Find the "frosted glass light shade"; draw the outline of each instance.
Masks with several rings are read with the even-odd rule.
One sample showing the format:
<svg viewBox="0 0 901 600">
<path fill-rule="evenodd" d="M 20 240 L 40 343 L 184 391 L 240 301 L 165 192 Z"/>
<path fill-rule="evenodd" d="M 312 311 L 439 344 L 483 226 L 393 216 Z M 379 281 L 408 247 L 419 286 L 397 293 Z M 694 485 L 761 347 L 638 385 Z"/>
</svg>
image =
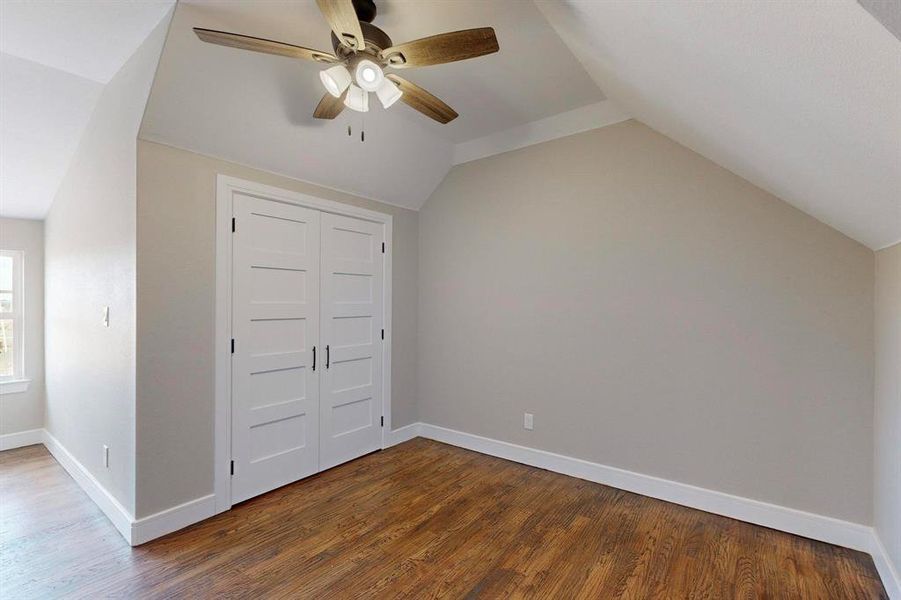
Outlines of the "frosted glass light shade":
<svg viewBox="0 0 901 600">
<path fill-rule="evenodd" d="M 376 93 L 381 103 L 385 109 L 389 108 L 392 105 L 402 96 L 402 92 L 398 87 L 398 86 L 388 79 L 386 77 L 376 91 Z"/>
<path fill-rule="evenodd" d="M 376 63 L 365 59 L 356 64 L 354 78 L 357 85 L 367 92 L 375 92 L 379 87 L 384 79 L 384 75 L 382 69 Z"/>
<path fill-rule="evenodd" d="M 369 109 L 369 96 L 367 92 L 355 85 L 351 84 L 344 101 L 345 106 L 353 110 L 360 112 L 367 112 Z"/>
<path fill-rule="evenodd" d="M 341 65 L 337 65 L 320 72 L 320 78 L 327 91 L 333 96 L 338 98 L 351 83 L 351 75 L 345 66 Z"/>
</svg>

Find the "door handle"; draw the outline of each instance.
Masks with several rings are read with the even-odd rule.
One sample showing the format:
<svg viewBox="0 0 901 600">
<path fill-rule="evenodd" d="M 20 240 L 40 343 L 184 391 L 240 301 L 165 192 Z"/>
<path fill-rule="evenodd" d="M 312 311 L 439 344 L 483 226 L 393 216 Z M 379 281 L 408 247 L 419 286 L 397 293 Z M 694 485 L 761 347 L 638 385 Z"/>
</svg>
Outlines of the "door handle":
<svg viewBox="0 0 901 600">
<path fill-rule="evenodd" d="M 316 367 L 316 348 L 314 345 L 312 348 L 312 371 L 314 371 L 315 373 Z"/>
<path fill-rule="evenodd" d="M 326 347 L 326 368 L 328 369 L 330 365 L 330 349 L 328 344 Z"/>
</svg>

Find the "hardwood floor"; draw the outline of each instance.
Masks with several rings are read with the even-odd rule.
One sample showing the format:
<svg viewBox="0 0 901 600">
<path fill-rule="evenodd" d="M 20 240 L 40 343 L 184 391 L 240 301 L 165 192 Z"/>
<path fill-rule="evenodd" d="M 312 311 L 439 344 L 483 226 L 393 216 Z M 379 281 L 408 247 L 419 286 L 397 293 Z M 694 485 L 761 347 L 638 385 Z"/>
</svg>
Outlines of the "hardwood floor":
<svg viewBox="0 0 901 600">
<path fill-rule="evenodd" d="M 7 599 L 43 598 L 385 598 L 823 598 L 887 598 L 869 556 L 864 554 L 418 438 L 250 500 L 216 517 L 133 550 L 41 445 L 0 453 L 0 597 Z"/>
</svg>

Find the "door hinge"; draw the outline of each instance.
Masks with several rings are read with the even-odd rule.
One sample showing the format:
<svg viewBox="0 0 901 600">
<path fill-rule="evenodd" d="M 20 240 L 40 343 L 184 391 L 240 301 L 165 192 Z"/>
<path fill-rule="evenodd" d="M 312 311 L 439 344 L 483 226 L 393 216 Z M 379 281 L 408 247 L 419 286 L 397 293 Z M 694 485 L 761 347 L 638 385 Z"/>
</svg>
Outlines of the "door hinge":
<svg viewBox="0 0 901 600">
<path fill-rule="evenodd" d="M 236 231 L 236 220 L 233 216 L 231 223 L 231 229 L 233 233 Z"/>
<path fill-rule="evenodd" d="M 234 354 L 235 350 L 235 341 L 233 337 L 231 340 L 231 353 Z"/>
<path fill-rule="evenodd" d="M 383 329 L 381 329 L 381 339 L 384 340 L 385 338 L 385 330 Z"/>
<path fill-rule="evenodd" d="M 235 465 L 234 460 L 230 461 L 230 475 L 234 476 L 234 471 Z"/>
<path fill-rule="evenodd" d="M 382 242 L 382 253 L 384 254 L 386 250 L 386 246 L 385 242 Z"/>
<path fill-rule="evenodd" d="M 382 427 L 386 426 L 385 425 L 385 417 L 382 417 Z"/>
</svg>

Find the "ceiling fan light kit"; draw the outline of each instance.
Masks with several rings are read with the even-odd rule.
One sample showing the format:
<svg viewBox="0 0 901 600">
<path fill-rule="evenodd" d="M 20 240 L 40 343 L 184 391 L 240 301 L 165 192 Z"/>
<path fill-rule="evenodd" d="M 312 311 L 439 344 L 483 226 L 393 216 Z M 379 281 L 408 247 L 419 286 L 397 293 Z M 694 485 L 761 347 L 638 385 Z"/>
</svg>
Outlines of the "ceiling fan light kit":
<svg viewBox="0 0 901 600">
<path fill-rule="evenodd" d="M 361 59 L 357 64 L 354 70 L 356 83 L 360 87 L 367 92 L 375 92 L 378 88 L 384 79 L 384 75 L 382 69 L 375 63 L 367 59 Z"/>
<path fill-rule="evenodd" d="M 388 108 L 401 98 L 402 94 L 401 90 L 393 82 L 386 78 L 385 77 L 376 92 L 377 96 L 383 107 L 386 109 Z"/>
<path fill-rule="evenodd" d="M 322 62 L 333 65 L 318 74 L 326 92 L 314 111 L 314 118 L 333 119 L 346 107 L 361 112 L 369 111 L 369 93 L 374 92 L 384 108 L 388 108 L 401 99 L 412 108 L 442 124 L 452 121 L 459 115 L 444 102 L 422 88 L 394 73 L 386 74 L 385 69 L 405 69 L 460 61 L 497 52 L 499 47 L 494 30 L 488 27 L 449 32 L 395 45 L 386 33 L 371 23 L 376 14 L 375 0 L 317 0 L 317 5 L 331 28 L 334 54 L 285 43 L 232 33 L 194 27 L 195 34 L 204 42 L 259 52 Z"/>
<path fill-rule="evenodd" d="M 351 84 L 347 94 L 344 100 L 344 105 L 358 112 L 368 112 L 369 108 L 369 94 L 357 85 Z"/>
<path fill-rule="evenodd" d="M 337 65 L 320 72 L 320 78 L 324 86 L 333 97 L 339 98 L 351 84 L 351 76 L 347 69 L 344 65 Z"/>
</svg>

